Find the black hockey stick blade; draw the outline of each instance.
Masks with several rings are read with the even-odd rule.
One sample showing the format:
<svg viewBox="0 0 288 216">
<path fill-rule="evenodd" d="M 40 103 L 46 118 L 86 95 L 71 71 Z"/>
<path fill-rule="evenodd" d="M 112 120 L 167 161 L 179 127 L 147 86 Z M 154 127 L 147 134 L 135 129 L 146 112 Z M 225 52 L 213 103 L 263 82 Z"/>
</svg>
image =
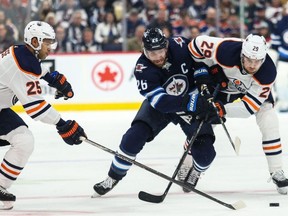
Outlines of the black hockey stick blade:
<svg viewBox="0 0 288 216">
<path fill-rule="evenodd" d="M 152 203 L 162 203 L 166 196 L 167 195 L 155 195 L 142 191 L 141 190 L 138 194 L 138 198 L 144 201 Z M 246 207 L 246 204 L 242 201 L 241 200 L 231 204 L 230 204 L 222 202 L 220 204 L 225 206 L 233 210 L 238 210 Z"/>
<path fill-rule="evenodd" d="M 144 191 L 140 191 L 138 194 L 138 198 L 143 201 L 154 203 L 162 203 L 164 200 L 166 196 L 166 194 L 159 195 L 155 195 L 148 193 Z"/>
</svg>

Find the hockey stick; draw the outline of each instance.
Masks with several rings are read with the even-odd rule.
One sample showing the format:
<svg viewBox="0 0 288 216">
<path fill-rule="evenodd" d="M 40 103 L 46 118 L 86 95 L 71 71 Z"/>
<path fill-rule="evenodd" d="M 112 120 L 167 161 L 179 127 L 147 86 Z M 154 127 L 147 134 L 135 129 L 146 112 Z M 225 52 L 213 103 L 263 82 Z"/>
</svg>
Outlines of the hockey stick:
<svg viewBox="0 0 288 216">
<path fill-rule="evenodd" d="M 167 195 L 167 194 L 169 191 L 172 184 L 171 180 L 162 195 L 155 195 L 148 193 L 144 191 L 140 191 L 138 195 L 139 199 L 143 200 L 144 201 L 155 203 L 159 203 L 163 202 Z M 201 122 L 198 126 L 198 128 L 194 133 L 191 138 L 189 142 L 188 140 L 188 146 L 185 150 L 173 174 L 171 178 L 174 179 L 176 178 L 177 174 L 187 155 L 189 150 L 194 142 L 198 134 L 201 129 L 204 122 L 205 121 L 201 121 Z M 219 83 L 216 87 L 214 92 L 213 93 L 213 98 L 215 98 L 218 92 L 220 86 Z M 208 91 L 207 86 L 208 85 L 202 85 L 201 88 L 202 93 L 205 91 L 210 94 Z M 224 124 L 223 120 L 219 117 L 220 121 L 222 120 L 222 122 L 221 122 L 224 127 L 225 131 L 227 131 L 229 139 L 230 138 L 231 140 L 231 138 Z M 234 145 L 232 141 L 232 145 L 234 148 Z M 214 107 L 216 109 L 215 105 L 212 104 Z M 236 152 L 235 148 L 234 149 Z"/>
<path fill-rule="evenodd" d="M 140 191 L 138 194 L 138 198 L 144 201 L 149 202 L 155 203 L 159 203 L 163 202 L 167 195 L 171 187 L 173 182 L 170 181 L 162 195 L 155 195 L 148 193 L 144 191 Z M 199 124 L 197 130 L 195 130 L 191 138 L 188 142 L 188 146 L 185 148 L 184 148 L 185 150 L 176 168 L 171 178 L 174 179 L 175 179 L 189 151 L 198 135 L 198 134 L 200 131 L 204 122 L 204 120 L 202 120 Z"/>
<path fill-rule="evenodd" d="M 234 143 L 231 137 L 223 120 L 219 115 L 218 109 L 217 109 L 213 99 L 210 102 L 213 106 L 215 110 L 216 111 L 219 118 L 221 124 L 234 150 L 237 156 L 239 153 L 241 142 L 240 138 L 237 135 L 235 138 Z M 203 87 L 202 91 L 206 91 L 209 95 L 210 93 L 208 89 L 207 84 L 206 86 L 205 84 L 201 86 Z M 215 89 L 213 96 L 214 99 L 216 97 L 215 92 L 218 92 L 220 85 L 218 84 Z"/>
<path fill-rule="evenodd" d="M 174 179 L 162 173 L 147 166 L 129 158 L 121 154 L 95 142 L 91 140 L 84 137 L 81 137 L 81 141 L 82 140 L 89 144 L 99 148 L 121 159 L 131 163 L 154 174 L 165 179 L 178 185 L 194 192 L 213 201 L 226 207 L 233 210 L 237 210 L 245 207 L 246 206 L 244 202 L 242 201 L 237 201 L 237 202 L 233 204 L 229 204 L 222 201 L 205 193 L 194 188 L 188 185 Z"/>
</svg>

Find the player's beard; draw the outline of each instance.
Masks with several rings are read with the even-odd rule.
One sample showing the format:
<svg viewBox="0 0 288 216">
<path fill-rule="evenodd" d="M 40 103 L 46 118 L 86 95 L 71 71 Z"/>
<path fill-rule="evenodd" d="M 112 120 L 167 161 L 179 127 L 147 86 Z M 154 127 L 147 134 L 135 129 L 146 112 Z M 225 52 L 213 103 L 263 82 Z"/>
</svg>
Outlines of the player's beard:
<svg viewBox="0 0 288 216">
<path fill-rule="evenodd" d="M 162 57 L 157 60 L 153 60 L 152 63 L 156 66 L 161 68 L 165 63 L 166 61 L 166 57 Z"/>
</svg>

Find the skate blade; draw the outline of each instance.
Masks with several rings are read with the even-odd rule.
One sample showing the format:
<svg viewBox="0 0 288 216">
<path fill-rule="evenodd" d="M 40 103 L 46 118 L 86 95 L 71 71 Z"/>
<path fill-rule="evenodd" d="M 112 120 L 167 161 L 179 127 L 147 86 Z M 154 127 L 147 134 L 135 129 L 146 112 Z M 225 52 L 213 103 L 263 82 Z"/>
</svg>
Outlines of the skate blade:
<svg viewBox="0 0 288 216">
<path fill-rule="evenodd" d="M 0 210 L 11 210 L 13 207 L 14 201 L 2 201 L 3 205 L 0 206 Z"/>
<path fill-rule="evenodd" d="M 91 194 L 91 198 L 97 198 L 102 196 L 100 195 L 99 194 L 95 192 L 92 196 Z"/>
<path fill-rule="evenodd" d="M 277 186 L 277 190 L 279 194 L 283 195 L 287 195 L 287 187 L 279 188 Z"/>
</svg>

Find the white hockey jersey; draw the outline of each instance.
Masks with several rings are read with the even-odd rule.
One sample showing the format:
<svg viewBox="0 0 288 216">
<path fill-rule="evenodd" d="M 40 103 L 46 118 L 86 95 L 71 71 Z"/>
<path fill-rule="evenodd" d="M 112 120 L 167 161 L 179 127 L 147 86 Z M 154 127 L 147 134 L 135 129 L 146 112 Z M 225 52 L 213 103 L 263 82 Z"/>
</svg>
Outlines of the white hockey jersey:
<svg viewBox="0 0 288 216">
<path fill-rule="evenodd" d="M 242 40 L 237 38 L 221 38 L 205 36 L 198 36 L 189 43 L 189 49 L 194 60 L 198 62 L 203 62 L 209 66 L 215 65 L 217 64 L 221 66 L 226 76 L 229 80 L 228 87 L 223 93 L 227 93 L 227 98 L 232 94 L 241 95 L 241 100 L 233 103 L 226 103 L 225 108 L 227 117 L 248 117 L 258 111 L 263 103 L 270 97 L 272 97 L 271 90 L 276 77 L 276 68 L 268 53 L 265 60 L 256 74 L 252 75 L 244 73 L 241 62 L 241 58 Z"/>
<path fill-rule="evenodd" d="M 0 109 L 10 108 L 19 100 L 23 106 L 26 112 L 31 118 L 35 120 L 39 120 L 46 123 L 52 124 L 56 124 L 60 119 L 60 114 L 47 102 L 44 99 L 41 95 L 42 91 L 40 86 L 39 79 L 49 71 L 46 69 L 41 67 L 41 63 L 39 61 L 23 44 L 19 46 L 12 46 L 1 54 L 0 59 Z"/>
</svg>

